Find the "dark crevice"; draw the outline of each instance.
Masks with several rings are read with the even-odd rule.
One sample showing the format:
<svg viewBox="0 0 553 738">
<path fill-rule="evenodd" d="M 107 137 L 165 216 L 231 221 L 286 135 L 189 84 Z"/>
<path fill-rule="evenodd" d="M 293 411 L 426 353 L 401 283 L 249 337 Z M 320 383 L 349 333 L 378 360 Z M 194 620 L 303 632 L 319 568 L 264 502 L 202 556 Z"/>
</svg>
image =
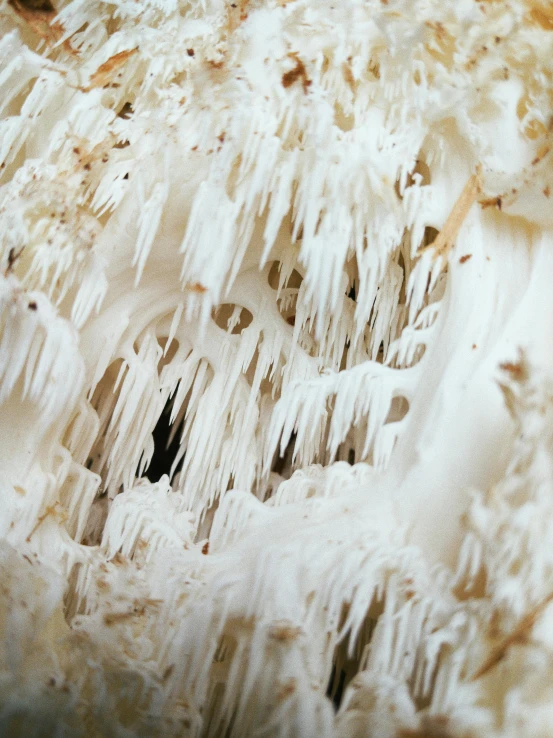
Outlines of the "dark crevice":
<svg viewBox="0 0 553 738">
<path fill-rule="evenodd" d="M 271 470 L 282 476 L 291 473 L 292 467 L 292 460 L 294 452 L 296 439 L 296 433 L 292 433 L 292 435 L 282 456 L 281 456 L 279 452 L 275 459 Z"/>
<path fill-rule="evenodd" d="M 151 482 L 157 482 L 165 474 L 171 477 L 171 468 L 179 450 L 180 442 L 180 432 L 175 433 L 170 443 L 169 443 L 172 427 L 170 420 L 172 404 L 170 400 L 166 405 L 153 431 L 154 451 L 150 465 L 143 474 L 143 477 L 147 477 Z M 182 467 L 183 459 L 181 459 L 174 473 L 178 473 Z"/>
<path fill-rule="evenodd" d="M 327 688 L 326 696 L 331 700 L 337 712 L 340 707 L 344 691 L 345 681 L 346 676 L 345 671 L 341 669 L 338 676 L 336 672 L 336 665 L 334 663 L 332 669 Z"/>
</svg>

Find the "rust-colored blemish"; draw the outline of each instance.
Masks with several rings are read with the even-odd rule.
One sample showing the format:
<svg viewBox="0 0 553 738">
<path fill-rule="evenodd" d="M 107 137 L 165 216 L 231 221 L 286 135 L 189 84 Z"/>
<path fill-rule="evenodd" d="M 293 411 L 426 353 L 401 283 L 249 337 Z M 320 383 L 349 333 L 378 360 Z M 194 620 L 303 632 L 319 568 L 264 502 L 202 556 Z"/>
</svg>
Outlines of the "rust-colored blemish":
<svg viewBox="0 0 553 738">
<path fill-rule="evenodd" d="M 184 286 L 186 290 L 200 294 L 207 292 L 207 288 L 199 282 L 194 282 L 196 283 L 189 283 Z"/>
<path fill-rule="evenodd" d="M 521 360 L 518 362 L 507 362 L 500 364 L 500 369 L 507 373 L 516 381 L 524 381 L 527 377 L 527 369 L 523 361 Z"/>
<path fill-rule="evenodd" d="M 127 60 L 138 52 L 138 48 L 134 48 L 119 52 L 111 57 L 98 68 L 91 76 L 89 85 L 83 90 L 88 91 L 95 88 L 103 87 L 109 83 L 113 76 L 127 61 Z"/>
<path fill-rule="evenodd" d="M 282 75 L 282 84 L 284 88 L 288 88 L 294 84 L 297 81 L 301 80 L 304 92 L 305 94 L 307 92 L 308 88 L 311 84 L 311 81 L 308 77 L 305 66 L 296 53 L 294 53 L 287 55 L 296 61 L 296 66 Z"/>
<path fill-rule="evenodd" d="M 535 166 L 545 158 L 550 151 L 550 146 L 546 144 L 539 148 L 535 157 L 532 162 L 532 166 Z"/>
<path fill-rule="evenodd" d="M 109 626 L 144 614 L 146 608 L 140 607 L 141 608 L 136 608 L 131 611 L 119 612 L 107 613 L 104 617 L 104 623 Z"/>
<path fill-rule="evenodd" d="M 228 11 L 228 26 L 230 32 L 234 31 L 240 23 L 246 20 L 248 16 L 248 6 L 251 0 L 238 0 L 238 2 L 231 2 Z"/>
<path fill-rule="evenodd" d="M 292 678 L 283 684 L 281 686 L 276 695 L 277 702 L 283 702 L 295 692 L 296 688 L 296 680 Z"/>
<path fill-rule="evenodd" d="M 350 64 L 346 62 L 342 66 L 342 70 L 344 79 L 352 91 L 353 92 L 355 91 L 356 85 L 352 70 Z"/>
<path fill-rule="evenodd" d="M 380 79 L 380 66 L 379 62 L 371 57 L 371 58 L 368 63 L 368 70 L 376 79 Z"/>
<path fill-rule="evenodd" d="M 501 363 L 499 368 L 504 372 L 510 375 L 511 379 L 518 382 L 524 382 L 528 377 L 528 366 L 523 351 L 519 349 L 519 354 L 518 361 Z M 500 382 L 500 387 L 503 387 Z"/>
<path fill-rule="evenodd" d="M 288 623 L 276 623 L 269 628 L 269 637 L 273 640 L 280 642 L 289 642 L 294 640 L 301 634 L 301 629 Z"/>
<path fill-rule="evenodd" d="M 463 264 L 472 258 L 472 254 L 467 254 L 462 256 L 461 256 L 459 260 L 460 263 Z"/>
<path fill-rule="evenodd" d="M 209 552 L 209 542 L 207 542 L 203 545 L 202 550 L 202 554 L 207 555 Z"/>
<path fill-rule="evenodd" d="M 483 210 L 490 207 L 494 207 L 500 210 L 502 209 L 502 196 L 494 196 L 494 197 L 483 199 L 478 201 Z"/>
</svg>

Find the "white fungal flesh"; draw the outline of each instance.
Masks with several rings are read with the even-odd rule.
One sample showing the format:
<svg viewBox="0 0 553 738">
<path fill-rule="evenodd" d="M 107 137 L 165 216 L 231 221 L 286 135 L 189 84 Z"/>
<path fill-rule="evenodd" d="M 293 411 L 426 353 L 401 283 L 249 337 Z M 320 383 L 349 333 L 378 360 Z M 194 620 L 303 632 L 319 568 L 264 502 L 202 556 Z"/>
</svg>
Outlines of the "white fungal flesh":
<svg viewBox="0 0 553 738">
<path fill-rule="evenodd" d="M 12 736 L 164 736 L 332 738 L 431 736 L 540 738 L 553 732 L 553 382 L 553 142 L 553 10 L 542 0 L 60 0 L 1 0 L 0 5 L 0 626 L 0 734 Z M 175 449 L 161 478 L 151 475 L 155 428 L 168 420 Z"/>
</svg>

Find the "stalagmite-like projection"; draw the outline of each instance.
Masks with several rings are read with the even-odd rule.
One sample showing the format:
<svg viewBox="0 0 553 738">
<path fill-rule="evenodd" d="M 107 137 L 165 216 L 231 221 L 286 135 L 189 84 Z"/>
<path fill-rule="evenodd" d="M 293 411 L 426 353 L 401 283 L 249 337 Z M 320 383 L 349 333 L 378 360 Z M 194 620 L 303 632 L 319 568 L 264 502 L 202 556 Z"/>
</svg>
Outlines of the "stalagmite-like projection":
<svg viewBox="0 0 553 738">
<path fill-rule="evenodd" d="M 553 4 L 539 0 L 0 0 L 0 735 L 16 738 L 545 738 L 553 734 Z"/>
</svg>

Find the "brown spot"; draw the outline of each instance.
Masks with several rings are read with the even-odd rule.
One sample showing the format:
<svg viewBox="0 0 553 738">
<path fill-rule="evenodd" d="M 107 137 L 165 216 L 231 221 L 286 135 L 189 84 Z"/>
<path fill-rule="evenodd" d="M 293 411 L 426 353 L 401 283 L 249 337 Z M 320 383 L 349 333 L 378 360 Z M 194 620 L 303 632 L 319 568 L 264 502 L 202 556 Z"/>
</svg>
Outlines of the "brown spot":
<svg viewBox="0 0 553 738">
<path fill-rule="evenodd" d="M 468 254 L 461 256 L 459 260 L 460 263 L 463 264 L 467 261 L 472 258 L 472 254 Z"/>
<path fill-rule="evenodd" d="M 144 608 L 140 608 L 129 611 L 110 613 L 104 615 L 104 623 L 109 626 L 110 625 L 127 620 L 130 618 L 144 614 Z"/>
<path fill-rule="evenodd" d="M 209 552 L 209 542 L 207 542 L 203 545 L 202 550 L 202 554 L 207 555 Z"/>
<path fill-rule="evenodd" d="M 550 186 L 548 185 L 543 189 L 543 193 L 545 197 L 549 198 L 551 193 Z"/>
<path fill-rule="evenodd" d="M 477 345 L 476 344 L 472 344 L 472 348 L 473 350 L 477 349 Z"/>
<path fill-rule="evenodd" d="M 187 51 L 187 53 L 189 57 L 193 57 L 195 54 L 195 52 L 193 48 L 188 48 Z"/>
<path fill-rule="evenodd" d="M 495 197 L 483 199 L 478 201 L 483 210 L 489 207 L 495 207 L 500 210 L 502 209 L 502 196 L 495 196 Z"/>
<path fill-rule="evenodd" d="M 525 365 L 522 360 L 518 362 L 507 362 L 500 364 L 500 369 L 509 374 L 513 380 L 521 382 L 527 378 L 527 369 Z"/>
<path fill-rule="evenodd" d="M 276 695 L 277 702 L 283 702 L 295 692 L 296 688 L 296 680 L 292 678 L 283 684 L 278 691 Z"/>
<path fill-rule="evenodd" d="M 25 247 L 21 247 L 18 252 L 13 247 L 8 251 L 7 266 L 3 276 L 6 276 L 12 272 L 14 266 L 21 255 Z"/>
<path fill-rule="evenodd" d="M 80 153 L 81 153 L 79 148 L 78 147 L 74 147 L 73 149 L 73 153 L 77 154 L 75 155 L 80 155 Z"/>
<path fill-rule="evenodd" d="M 299 627 L 290 625 L 289 623 L 284 622 L 282 623 L 277 623 L 270 627 L 269 632 L 269 637 L 274 640 L 280 642 L 289 642 L 294 640 L 301 634 L 301 630 Z"/>
<path fill-rule="evenodd" d="M 355 81 L 351 67 L 348 62 L 342 65 L 342 70 L 344 79 L 352 91 L 355 91 L 356 85 Z"/>
<path fill-rule="evenodd" d="M 498 365 L 504 372 L 508 372 L 514 379 L 522 379 L 524 375 L 522 365 L 508 361 L 503 364 Z"/>
<path fill-rule="evenodd" d="M 174 664 L 170 664 L 163 672 L 162 681 L 165 681 L 170 677 L 174 670 L 175 666 Z"/>
<path fill-rule="evenodd" d="M 545 158 L 550 151 L 550 145 L 545 144 L 539 148 L 537 152 L 536 156 L 532 161 L 532 166 L 536 165 Z"/>
<path fill-rule="evenodd" d="M 89 86 L 83 90 L 88 91 L 94 88 L 103 87 L 109 83 L 112 77 L 127 61 L 127 60 L 138 52 L 138 47 L 120 52 L 111 57 L 98 68 L 95 73 L 91 75 Z"/>
<path fill-rule="evenodd" d="M 284 88 L 288 88 L 293 85 L 296 81 L 301 80 L 304 92 L 305 94 L 308 88 L 311 84 L 311 80 L 309 80 L 305 67 L 303 63 L 297 54 L 293 53 L 288 56 L 296 61 L 295 67 L 282 75 L 282 84 Z"/>
<path fill-rule="evenodd" d="M 90 171 L 91 169 L 91 165 L 88 161 L 87 163 L 85 163 L 83 168 L 87 171 Z"/>
<path fill-rule="evenodd" d="M 185 284 L 185 289 L 197 293 L 202 294 L 206 292 L 207 292 L 207 288 L 200 283 L 198 282 L 194 282 L 196 283 L 190 283 L 186 285 Z"/>
<path fill-rule="evenodd" d="M 31 301 L 30 303 L 29 301 L 28 307 L 30 310 L 35 311 L 37 310 L 37 304 L 35 301 Z"/>
<path fill-rule="evenodd" d="M 379 62 L 371 58 L 369 61 L 368 66 L 368 70 L 376 79 L 380 79 L 380 67 Z"/>
</svg>

